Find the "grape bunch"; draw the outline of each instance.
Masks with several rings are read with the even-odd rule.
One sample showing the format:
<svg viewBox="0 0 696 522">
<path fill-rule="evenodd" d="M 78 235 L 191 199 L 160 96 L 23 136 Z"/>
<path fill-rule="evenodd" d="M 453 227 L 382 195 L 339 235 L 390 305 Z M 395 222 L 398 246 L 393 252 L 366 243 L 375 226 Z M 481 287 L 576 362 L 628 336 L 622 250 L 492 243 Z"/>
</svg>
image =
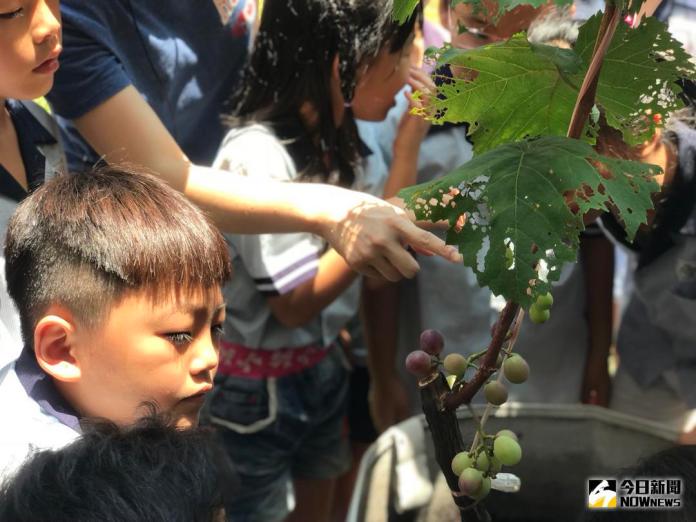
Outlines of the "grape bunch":
<svg viewBox="0 0 696 522">
<path fill-rule="evenodd" d="M 511 430 L 503 430 L 494 435 L 489 435 L 484 432 L 485 415 L 479 422 L 476 439 L 470 451 L 464 451 L 456 454 L 451 463 L 452 472 L 458 477 L 458 483 L 461 493 L 477 501 L 487 496 L 491 488 L 491 481 L 504 466 L 514 466 L 521 460 L 522 452 L 517 436 Z M 412 352 L 406 357 L 406 368 L 425 385 L 440 373 L 440 368 L 444 370 L 449 387 L 453 392 L 465 385 L 472 376 L 481 369 L 481 360 L 485 357 L 487 349 L 467 356 L 456 353 L 450 353 L 443 357 L 444 343 L 443 335 L 434 330 L 426 330 L 420 336 L 420 349 Z M 508 390 L 502 377 L 509 383 L 520 384 L 528 379 L 530 370 L 527 362 L 519 354 L 511 353 L 514 335 L 509 334 L 498 355 L 494 368 L 485 367 L 488 377 L 482 388 L 486 400 L 489 404 L 488 408 L 504 404 L 508 398 Z M 533 306 L 543 311 L 547 320 L 553 299 L 549 293 L 539 297 Z"/>
<path fill-rule="evenodd" d="M 483 441 L 471 452 L 464 451 L 455 455 L 451 463 L 452 472 L 457 475 L 460 492 L 477 501 L 487 496 L 491 488 L 491 482 L 501 470 L 502 466 L 513 466 L 520 462 L 522 453 L 516 434 L 509 430 L 501 430 L 496 435 L 484 436 Z"/>
</svg>

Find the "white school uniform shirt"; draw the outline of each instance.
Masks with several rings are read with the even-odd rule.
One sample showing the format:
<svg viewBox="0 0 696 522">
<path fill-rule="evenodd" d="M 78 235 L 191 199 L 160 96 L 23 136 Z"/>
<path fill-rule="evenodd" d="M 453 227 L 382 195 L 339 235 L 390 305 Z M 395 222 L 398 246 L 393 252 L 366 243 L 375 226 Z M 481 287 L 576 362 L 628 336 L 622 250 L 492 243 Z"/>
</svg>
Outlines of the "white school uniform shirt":
<svg viewBox="0 0 696 522">
<path fill-rule="evenodd" d="M 253 349 L 261 348 L 268 350 L 323 344 L 321 319 L 317 317 L 298 328 L 287 328 L 276 319 L 266 301 L 266 297 L 285 294 L 317 275 L 320 258 L 328 246 L 323 238 L 309 233 L 288 233 L 284 234 L 254 234 L 244 235 L 226 234 L 233 265 L 233 276 L 223 291 L 228 306 L 225 324 L 225 340 Z M 287 144 L 282 143 L 267 126 L 255 124 L 230 131 L 224 140 L 212 167 L 238 173 L 258 181 L 278 181 L 293 182 L 299 177 L 295 163 L 286 149 Z"/>
<path fill-rule="evenodd" d="M 42 400 L 43 406 L 32 398 L 21 381 L 16 370 L 16 364 L 23 347 L 18 313 L 8 293 L 4 275 L 5 269 L 5 260 L 3 255 L 0 260 L 0 400 L 4 420 L 0 429 L 0 481 L 8 479 L 31 452 L 41 449 L 58 449 L 68 444 L 80 435 L 75 416 L 69 422 L 73 427 L 64 424 L 48 410 L 52 408 Z M 54 121 L 43 109 L 31 102 L 19 102 L 49 134 L 55 138 L 55 143 L 45 143 L 36 146 L 45 159 L 44 178 L 48 179 L 57 173 L 65 171 L 65 161 L 60 142 L 58 129 Z M 17 206 L 16 202 L 0 195 L 0 230 L 3 244 L 7 222 Z M 22 135 L 28 129 L 16 129 L 20 140 L 30 141 L 34 136 Z M 43 395 L 51 403 L 51 397 Z M 37 132 L 35 127 L 28 132 Z"/>
</svg>

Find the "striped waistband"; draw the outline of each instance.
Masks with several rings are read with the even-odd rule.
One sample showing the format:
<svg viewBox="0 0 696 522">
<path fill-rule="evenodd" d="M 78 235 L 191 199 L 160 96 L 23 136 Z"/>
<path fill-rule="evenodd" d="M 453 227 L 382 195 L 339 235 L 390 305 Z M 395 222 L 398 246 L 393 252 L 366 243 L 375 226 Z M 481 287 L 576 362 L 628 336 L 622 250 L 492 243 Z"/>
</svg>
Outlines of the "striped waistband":
<svg viewBox="0 0 696 522">
<path fill-rule="evenodd" d="M 289 347 L 270 350 L 251 348 L 222 340 L 220 346 L 218 374 L 252 378 L 282 377 L 303 371 L 316 365 L 328 354 L 329 348 L 317 344 L 297 347 Z"/>
</svg>

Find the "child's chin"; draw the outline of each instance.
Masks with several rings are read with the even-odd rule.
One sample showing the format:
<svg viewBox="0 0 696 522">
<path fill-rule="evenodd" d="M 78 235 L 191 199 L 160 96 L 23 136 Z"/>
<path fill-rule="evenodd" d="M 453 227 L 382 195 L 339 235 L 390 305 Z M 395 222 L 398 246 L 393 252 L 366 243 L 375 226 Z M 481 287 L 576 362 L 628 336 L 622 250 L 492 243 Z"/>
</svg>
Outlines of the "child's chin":
<svg viewBox="0 0 696 522">
<path fill-rule="evenodd" d="M 182 415 L 176 415 L 174 420 L 174 424 L 176 428 L 181 429 L 185 429 L 194 428 L 198 426 L 199 422 L 199 414 L 184 414 Z"/>
</svg>

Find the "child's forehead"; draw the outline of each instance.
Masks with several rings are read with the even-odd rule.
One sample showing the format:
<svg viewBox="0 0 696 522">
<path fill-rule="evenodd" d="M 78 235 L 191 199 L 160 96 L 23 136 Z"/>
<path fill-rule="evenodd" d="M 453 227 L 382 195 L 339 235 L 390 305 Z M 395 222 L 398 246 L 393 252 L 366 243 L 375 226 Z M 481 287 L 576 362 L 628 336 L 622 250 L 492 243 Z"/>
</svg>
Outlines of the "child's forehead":
<svg viewBox="0 0 696 522">
<path fill-rule="evenodd" d="M 222 289 L 218 284 L 210 287 L 179 287 L 171 286 L 133 290 L 124 295 L 125 300 L 131 302 L 135 301 L 150 309 L 156 314 L 194 314 L 216 312 L 224 309 L 225 303 L 222 294 Z"/>
</svg>

